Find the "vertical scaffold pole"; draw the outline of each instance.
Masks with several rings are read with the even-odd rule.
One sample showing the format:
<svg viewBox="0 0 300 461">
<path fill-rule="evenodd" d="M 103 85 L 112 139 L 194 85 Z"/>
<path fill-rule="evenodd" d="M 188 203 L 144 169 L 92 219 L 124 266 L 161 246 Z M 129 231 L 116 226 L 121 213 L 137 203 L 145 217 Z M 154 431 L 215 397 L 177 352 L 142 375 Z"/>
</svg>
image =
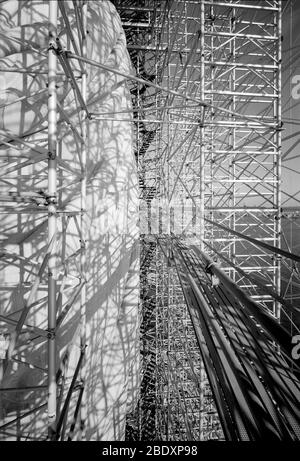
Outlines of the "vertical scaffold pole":
<svg viewBox="0 0 300 461">
<path fill-rule="evenodd" d="M 86 172 L 87 148 L 86 144 L 87 140 L 87 121 L 85 109 L 83 107 L 81 112 L 82 124 L 82 153 L 81 151 L 82 161 L 81 190 L 81 230 L 82 234 L 81 239 L 81 249 L 82 247 L 80 266 L 81 278 L 84 283 L 81 291 L 80 308 L 81 315 L 80 336 L 80 343 L 81 351 L 84 353 L 86 346 L 86 243 L 85 239 L 86 231 Z M 82 400 L 80 410 L 80 432 L 79 436 L 82 440 L 85 436 L 86 408 L 86 393 L 84 389 L 86 374 L 86 360 L 84 355 L 80 375 L 81 384 L 83 388 Z M 83 30 L 82 43 L 82 53 L 83 57 L 87 58 L 87 9 L 88 5 L 86 0 L 83 0 L 82 11 Z M 83 68 L 81 86 L 81 91 L 84 102 L 86 102 L 87 96 L 87 75 L 86 64 L 83 63 Z"/>
<path fill-rule="evenodd" d="M 277 181 L 276 194 L 276 203 L 277 213 L 275 226 L 276 238 L 276 246 L 280 248 L 281 246 L 281 174 L 282 134 L 281 130 L 282 118 L 281 109 L 282 111 L 281 102 L 281 87 L 282 83 L 281 79 L 282 63 L 282 5 L 280 0 L 278 3 L 278 12 L 276 13 L 276 22 L 278 38 L 277 53 L 277 62 L 278 60 L 277 69 L 277 95 L 275 111 L 276 121 L 278 128 L 276 134 L 277 155 L 276 162 L 276 177 Z M 276 262 L 276 286 L 277 294 L 281 295 L 281 261 L 279 256 L 277 255 L 275 260 Z M 275 316 L 280 322 L 281 310 L 281 306 L 279 302 L 275 300 Z"/>
<path fill-rule="evenodd" d="M 56 239 L 57 231 L 57 218 L 56 214 L 57 200 L 57 173 L 56 169 L 57 163 L 56 159 L 57 141 L 57 99 L 56 84 L 57 58 L 54 49 L 56 45 L 57 19 L 57 0 L 53 0 L 49 2 L 49 39 L 48 62 L 48 244 Z M 55 337 L 56 319 L 56 244 L 50 246 L 51 247 L 48 265 L 48 329 L 49 333 L 48 342 L 48 436 L 51 440 L 55 434 L 56 426 L 56 341 Z"/>
<path fill-rule="evenodd" d="M 237 174 L 236 170 L 235 155 L 233 154 L 230 159 L 229 172 L 229 176 L 232 181 L 231 195 L 229 199 L 230 206 L 234 211 L 236 203 L 236 197 L 237 189 L 235 179 Z M 229 48 L 233 63 L 237 62 L 236 61 L 236 39 L 235 35 L 236 31 L 236 9 L 232 7 L 231 13 L 231 17 L 229 18 L 230 24 L 230 33 L 233 34 L 233 38 L 230 43 Z M 234 94 L 236 90 L 236 69 L 237 68 L 233 67 L 230 76 L 230 91 L 232 91 L 232 101 L 230 105 L 232 111 L 236 113 L 236 102 L 237 98 Z M 229 136 L 229 142 L 232 147 L 232 151 L 235 152 L 236 148 L 236 136 L 235 119 L 236 118 L 232 117 L 232 127 L 230 128 L 231 132 Z M 234 264 L 236 260 L 236 240 L 234 237 L 230 246 L 230 259 Z M 236 214 L 233 210 L 230 220 L 230 227 L 235 230 L 236 227 Z M 236 280 L 236 271 L 233 269 L 231 272 L 231 276 L 234 281 Z"/>
<path fill-rule="evenodd" d="M 203 251 L 204 229 L 204 206 L 205 182 L 204 148 L 204 116 L 203 119 L 203 124 L 200 128 L 200 221 L 199 219 L 200 227 L 200 247 Z M 204 44 L 205 23 L 204 4 L 201 0 L 200 11 L 200 55 L 201 59 L 200 64 L 200 99 L 204 102 L 205 94 L 204 96 L 205 80 L 205 69 L 204 58 L 205 60 L 204 50 L 205 42 Z"/>
<path fill-rule="evenodd" d="M 171 414 L 171 394 L 170 383 L 171 379 L 170 368 L 170 353 L 171 349 L 170 345 L 171 337 L 170 338 L 171 330 L 170 303 L 170 293 L 171 289 L 170 278 L 170 274 L 168 270 L 166 271 L 165 265 L 163 264 L 161 269 L 165 272 L 167 281 L 167 300 L 163 299 L 163 309 L 167 308 L 166 316 L 167 326 L 167 417 L 166 436 L 166 440 L 169 440 L 170 436 L 171 420 L 170 422 Z M 168 207 L 168 211 L 167 228 L 166 232 L 169 237 L 170 233 L 170 225 L 169 227 L 170 217 L 169 212 L 170 208 L 171 172 L 169 164 L 169 159 L 171 151 L 170 144 L 171 139 L 170 134 L 170 130 L 172 130 L 172 136 L 173 134 L 173 130 L 170 125 L 170 111 L 171 110 L 167 109 L 167 157 L 167 187 Z M 171 9 L 169 9 L 167 19 L 167 38 L 168 48 L 171 44 L 171 33 L 170 29 L 171 25 Z M 170 91 L 171 68 L 170 64 L 170 60 L 168 60 L 167 69 L 167 87 Z M 186 5 L 183 6 L 186 8 Z"/>
</svg>

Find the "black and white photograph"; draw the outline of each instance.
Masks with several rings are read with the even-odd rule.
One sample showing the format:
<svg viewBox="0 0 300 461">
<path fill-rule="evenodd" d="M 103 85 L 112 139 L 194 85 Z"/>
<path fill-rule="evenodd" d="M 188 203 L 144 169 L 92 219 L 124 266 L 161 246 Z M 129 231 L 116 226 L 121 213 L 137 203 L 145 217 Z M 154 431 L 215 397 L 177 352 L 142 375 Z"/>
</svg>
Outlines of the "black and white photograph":
<svg viewBox="0 0 300 461">
<path fill-rule="evenodd" d="M 202 447 L 228 446 L 225 442 L 300 442 L 300 2 L 296 0 L 0 0 L 0 443 L 21 442 L 58 442 L 97 442 L 80 446 L 85 457 L 135 459 L 151 456 L 201 458 Z"/>
</svg>

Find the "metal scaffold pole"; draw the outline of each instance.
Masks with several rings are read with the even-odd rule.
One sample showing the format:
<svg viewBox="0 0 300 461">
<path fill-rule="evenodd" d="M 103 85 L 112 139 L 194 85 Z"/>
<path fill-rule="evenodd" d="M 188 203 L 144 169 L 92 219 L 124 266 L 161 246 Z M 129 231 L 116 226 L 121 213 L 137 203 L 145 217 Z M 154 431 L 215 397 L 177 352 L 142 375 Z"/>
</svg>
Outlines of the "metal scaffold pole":
<svg viewBox="0 0 300 461">
<path fill-rule="evenodd" d="M 199 211 L 200 217 L 200 231 L 199 233 L 201 242 L 203 242 L 204 237 L 205 233 L 203 220 L 205 208 L 205 154 L 204 147 L 205 141 L 204 118 L 203 116 L 202 125 L 200 128 L 200 146 L 199 150 L 200 158 L 200 207 Z M 201 1 L 200 10 L 200 50 L 201 54 L 200 69 L 200 99 L 204 101 L 205 79 L 205 51 L 204 42 L 205 24 L 204 5 Z M 203 248 L 203 243 L 201 243 L 201 248 Z"/>
<path fill-rule="evenodd" d="M 82 250 L 80 263 L 81 277 L 84 284 L 81 291 L 80 306 L 81 321 L 80 328 L 80 344 L 81 352 L 85 355 L 86 343 L 86 243 L 85 239 L 86 231 L 86 204 L 87 182 L 86 161 L 87 163 L 87 124 L 88 122 L 85 110 L 82 108 L 81 116 L 82 136 L 82 147 L 81 151 L 82 161 L 81 194 L 81 246 Z M 85 435 L 85 428 L 87 415 L 85 386 L 86 374 L 86 359 L 84 355 L 80 375 L 82 390 L 80 412 L 80 435 L 79 437 L 84 439 Z M 87 14 L 88 4 L 87 0 L 84 0 L 82 8 L 82 29 L 83 33 L 82 38 L 82 56 L 87 57 Z M 85 103 L 87 99 L 87 65 L 83 63 L 81 87 L 82 97 Z"/>
<path fill-rule="evenodd" d="M 282 175 L 282 131 L 282 89 L 281 91 L 282 83 L 282 4 L 279 0 L 278 7 L 279 5 L 278 11 L 276 14 L 275 27 L 275 31 L 277 35 L 277 60 L 278 66 L 276 74 L 276 78 L 277 98 L 275 102 L 275 106 L 274 111 L 278 128 L 275 135 L 276 139 L 275 140 L 277 147 L 276 174 L 278 181 L 278 186 L 276 190 L 276 203 L 277 213 L 275 219 L 276 247 L 281 248 L 282 231 L 281 222 L 281 217 L 282 213 L 281 206 L 281 188 L 280 183 Z M 281 260 L 278 256 L 274 258 L 275 266 L 276 264 L 275 275 L 276 278 L 275 283 L 277 294 L 281 295 Z M 280 303 L 276 300 L 275 305 L 274 313 L 277 319 L 281 322 L 281 308 Z"/>
<path fill-rule="evenodd" d="M 57 68 L 57 58 L 55 50 L 56 46 L 58 5 L 57 0 L 49 1 L 49 38 L 48 61 L 48 244 L 55 243 L 51 246 L 48 264 L 48 329 L 49 333 L 48 346 L 48 432 L 49 438 L 52 438 L 56 430 L 56 408 L 57 404 L 56 373 L 56 314 L 56 245 L 55 241 L 57 237 L 57 218 L 56 214 L 57 200 L 57 100 L 56 76 Z"/>
</svg>

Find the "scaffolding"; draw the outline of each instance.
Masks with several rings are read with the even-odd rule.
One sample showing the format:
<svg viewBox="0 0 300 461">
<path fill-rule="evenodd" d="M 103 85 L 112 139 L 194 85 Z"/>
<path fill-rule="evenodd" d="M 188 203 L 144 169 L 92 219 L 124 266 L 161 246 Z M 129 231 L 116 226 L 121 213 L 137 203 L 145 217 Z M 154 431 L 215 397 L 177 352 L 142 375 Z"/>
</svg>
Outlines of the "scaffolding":
<svg viewBox="0 0 300 461">
<path fill-rule="evenodd" d="M 2 72 L 20 75 L 23 80 L 26 95 L 2 105 L 6 108 L 12 106 L 18 118 L 16 104 L 25 102 L 27 112 L 33 104 L 39 104 L 42 112 L 43 96 L 47 95 L 48 105 L 44 119 L 38 117 L 28 133 L 25 119 L 21 125 L 26 127 L 20 134 L 14 134 L 8 130 L 1 130 L 1 144 L 2 180 L 1 211 L 4 227 L 1 256 L 3 274 L 10 274 L 15 283 L 1 283 L 3 310 L 1 317 L 2 328 L 1 371 L 1 404 L 7 406 L 0 430 L 2 439 L 31 440 L 71 440 L 75 426 L 80 421 L 82 434 L 84 432 L 85 340 L 86 277 L 85 268 L 86 148 L 87 126 L 89 114 L 86 104 L 86 64 L 71 62 L 65 49 L 66 45 L 82 57 L 86 57 L 86 23 L 87 1 L 73 2 L 73 10 L 64 2 L 52 1 L 42 7 L 33 5 L 29 15 L 46 13 L 49 18 L 48 45 L 45 49 L 39 48 L 39 41 L 34 45 L 20 38 L 8 37 L 12 50 L 11 54 L 27 49 L 32 55 L 21 54 L 20 61 L 8 58 L 2 60 Z M 57 338 L 66 327 L 65 320 L 79 299 L 80 340 L 73 376 L 66 376 L 70 347 L 66 348 L 59 360 Z M 21 369 L 28 369 L 27 383 L 23 387 L 5 384 L 15 380 L 10 376 Z M 10 296 L 17 289 L 19 310 L 9 311 Z M 74 144 L 74 153 L 62 149 L 63 139 L 72 137 Z M 31 239 L 36 236 L 40 241 L 37 247 L 31 244 Z M 72 425 L 68 424 L 70 408 L 73 414 Z M 42 89 L 34 92 L 35 81 Z M 66 194 L 76 197 L 72 204 Z M 20 252 L 9 249 L 18 244 Z M 70 24 L 71 20 L 77 24 L 74 29 Z M 75 123 L 72 118 L 75 113 L 78 119 Z M 4 195 L 9 188 L 9 196 Z"/>
<path fill-rule="evenodd" d="M 157 314 L 156 323 L 157 327 L 156 370 L 156 424 L 159 440 L 195 441 L 216 440 L 223 440 L 224 438 L 218 415 L 208 380 L 188 309 L 180 283 L 174 262 L 171 255 L 172 250 L 168 247 L 168 239 L 161 236 L 158 242 L 161 250 L 157 260 L 157 287 L 156 310 Z M 166 253 L 170 256 L 166 258 Z"/>
<path fill-rule="evenodd" d="M 220 265 L 233 281 L 270 314 L 264 326 L 272 330 L 274 317 L 293 334 L 299 332 L 294 308 L 287 300 L 281 285 L 297 286 L 294 252 L 281 250 L 283 238 L 281 223 L 283 213 L 281 199 L 282 117 L 281 112 L 282 14 L 281 1 L 248 2 L 244 1 L 136 1 L 116 2 L 126 33 L 129 51 L 139 77 L 149 79 L 148 87 L 142 82 L 134 90 L 137 137 L 136 155 L 139 166 L 141 194 L 140 217 L 143 247 L 155 238 L 157 247 L 151 272 L 156 282 L 156 303 L 153 305 L 153 280 L 151 297 L 142 300 L 142 310 L 156 316 L 149 345 L 143 330 L 142 337 L 151 350 L 147 358 L 151 361 L 151 392 L 142 391 L 142 403 L 148 408 L 153 437 L 164 440 L 203 440 L 214 436 L 218 439 L 244 436 L 228 432 L 217 396 L 208 362 L 204 367 L 196 337 L 200 318 L 191 323 L 192 310 L 187 310 L 189 291 L 184 299 L 184 284 L 175 269 L 179 256 L 176 237 L 180 236 L 189 249 L 192 243 L 212 258 L 201 264 L 198 260 L 189 258 L 185 271 L 194 268 L 200 280 L 208 278 L 213 293 L 220 282 L 217 269 Z M 203 394 L 195 387 L 193 398 L 189 388 L 195 375 L 201 390 L 206 387 L 210 408 L 205 408 Z M 289 364 L 288 336 L 281 347 Z M 210 305 L 225 302 L 215 299 L 207 293 Z M 147 284 L 147 269 L 140 282 Z M 257 437 L 250 428 L 246 437 Z M 156 409 L 154 409 L 154 387 L 156 386 Z M 209 269 L 216 263 L 216 273 Z M 154 367 L 154 346 L 157 354 Z M 281 272 L 281 265 L 285 268 L 285 276 Z M 155 431 L 152 425 L 155 413 Z M 187 337 L 183 345 L 184 330 Z"/>
<path fill-rule="evenodd" d="M 140 394 L 137 406 L 127 417 L 127 438 L 137 440 L 218 440 L 299 439 L 299 364 L 291 355 L 291 340 L 300 328 L 294 303 L 299 291 L 299 257 L 289 245 L 282 245 L 288 231 L 287 221 L 299 216 L 283 209 L 281 196 L 282 120 L 282 8 L 280 0 L 113 0 L 121 18 L 135 74 L 106 62 L 99 62 L 87 55 L 87 0 L 61 1 L 43 2 L 49 10 L 49 27 L 46 47 L 37 47 L 25 41 L 32 55 L 19 63 L 4 59 L 2 71 L 20 74 L 26 88 L 30 88 L 36 78 L 42 88 L 3 104 L 5 108 L 25 100 L 28 105 L 38 103 L 40 97 L 47 95 L 48 103 L 31 131 L 26 133 L 26 120 L 20 121 L 25 130 L 17 135 L 3 129 L 0 156 L 3 163 L 1 205 L 5 231 L 1 252 L 2 270 L 13 274 L 13 284 L 2 282 L 3 306 L 9 304 L 11 290 L 15 289 L 21 307 L 12 313 L 4 309 L 1 315 L 1 402 L 11 402 L 0 428 L 1 437 L 22 440 L 68 440 L 85 438 L 86 403 L 86 251 L 87 141 L 93 121 L 116 121 L 132 123 L 135 136 L 135 156 L 139 174 L 141 246 L 140 284 Z M 116 87 L 128 82 L 134 107 L 113 108 L 91 113 L 87 101 L 87 66 L 118 78 Z M 57 352 L 58 337 L 71 311 L 79 318 L 79 338 L 73 372 L 69 374 L 70 347 L 66 347 L 59 360 Z M 5 384 L 19 366 L 29 369 L 29 382 L 23 387 Z M 22 50 L 21 38 L 7 36 L 8 45 Z M 31 247 L 30 238 L 38 235 L 38 249 Z M 67 152 L 62 148 L 65 138 L 73 148 Z M 18 244 L 20 253 L 9 250 Z"/>
<path fill-rule="evenodd" d="M 243 5 L 223 3 L 205 2 L 203 7 L 204 45 L 205 98 L 211 108 L 208 112 L 204 132 L 206 139 L 203 152 L 206 169 L 205 177 L 207 221 L 207 240 L 218 252 L 228 257 L 234 264 L 241 265 L 241 261 L 246 271 L 260 274 L 264 273 L 269 278 L 268 285 L 274 286 L 276 291 L 280 293 L 280 267 L 279 258 L 266 254 L 264 250 L 259 250 L 236 234 L 226 233 L 225 229 L 213 225 L 220 222 L 224 227 L 252 236 L 275 247 L 280 247 L 281 223 L 280 207 L 281 145 L 281 16 L 280 3 L 261 2 L 251 5 Z M 269 297 L 265 295 L 264 304 L 280 318 L 279 306 Z M 247 283 L 243 286 L 262 301 L 262 293 L 257 293 L 257 286 Z M 235 280 L 239 276 L 230 268 L 231 275 Z"/>
</svg>

